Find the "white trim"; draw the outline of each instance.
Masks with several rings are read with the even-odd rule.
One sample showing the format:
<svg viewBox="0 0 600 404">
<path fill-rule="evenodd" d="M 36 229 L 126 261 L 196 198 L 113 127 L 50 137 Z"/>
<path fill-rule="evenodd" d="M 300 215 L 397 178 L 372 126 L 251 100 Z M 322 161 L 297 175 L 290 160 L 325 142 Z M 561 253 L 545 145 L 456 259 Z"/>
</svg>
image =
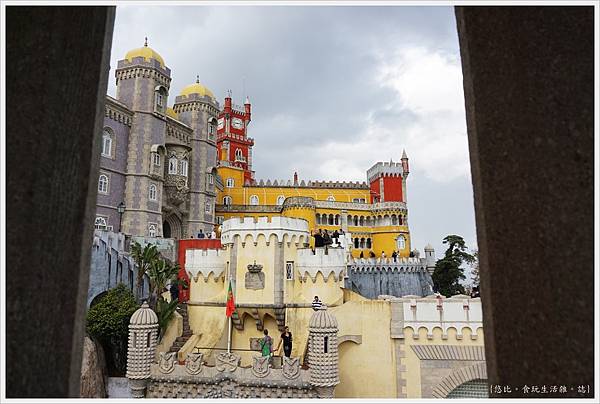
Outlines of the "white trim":
<svg viewBox="0 0 600 404">
<path fill-rule="evenodd" d="M 101 172 L 98 178 L 98 192 L 102 194 L 109 194 L 109 189 L 110 179 L 109 175 Z M 106 182 L 102 181 L 102 177 L 106 178 Z"/>
<path fill-rule="evenodd" d="M 149 200 L 152 201 L 157 201 L 158 197 L 157 199 L 158 192 L 157 191 L 157 186 L 154 184 L 150 184 L 149 189 Z"/>
</svg>

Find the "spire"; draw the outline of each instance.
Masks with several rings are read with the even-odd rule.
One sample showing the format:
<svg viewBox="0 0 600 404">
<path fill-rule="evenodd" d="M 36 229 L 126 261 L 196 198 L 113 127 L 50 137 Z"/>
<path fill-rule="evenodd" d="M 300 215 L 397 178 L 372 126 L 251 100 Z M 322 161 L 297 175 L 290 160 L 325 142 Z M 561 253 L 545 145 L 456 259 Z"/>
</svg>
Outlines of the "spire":
<svg viewBox="0 0 600 404">
<path fill-rule="evenodd" d="M 197 75 L 196 79 L 196 83 L 200 83 L 199 80 L 199 75 Z"/>
<path fill-rule="evenodd" d="M 246 104 L 250 104 L 250 101 L 248 96 L 246 96 L 245 103 Z"/>
<path fill-rule="evenodd" d="M 148 45 L 148 39 L 149 38 L 145 37 L 144 47 L 147 47 Z"/>
<path fill-rule="evenodd" d="M 405 149 L 403 149 L 402 157 L 403 161 L 404 159 L 408 159 Z"/>
</svg>

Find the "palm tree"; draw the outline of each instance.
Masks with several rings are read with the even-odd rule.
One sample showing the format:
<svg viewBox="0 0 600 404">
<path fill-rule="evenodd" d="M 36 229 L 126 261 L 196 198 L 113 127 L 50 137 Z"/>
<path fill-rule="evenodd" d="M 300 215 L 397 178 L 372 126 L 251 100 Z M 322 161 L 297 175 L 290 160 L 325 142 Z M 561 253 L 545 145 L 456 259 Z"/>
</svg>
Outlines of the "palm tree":
<svg viewBox="0 0 600 404">
<path fill-rule="evenodd" d="M 179 264 L 173 264 L 164 258 L 160 258 L 152 262 L 148 271 L 148 275 L 150 280 L 150 286 L 151 294 L 149 304 L 155 311 L 158 317 L 160 330 L 159 335 L 159 340 L 161 340 L 169 322 L 179 302 L 177 299 L 167 303 L 162 294 L 166 287 L 167 283 L 172 282 L 176 282 L 177 276 L 179 269 Z"/>
<path fill-rule="evenodd" d="M 160 256 L 157 246 L 148 244 L 143 247 L 138 242 L 134 241 L 131 247 L 131 255 L 138 267 L 137 278 L 136 298 L 140 300 L 143 284 L 143 280 L 144 276 L 151 267 L 155 261 L 159 260 Z"/>
</svg>

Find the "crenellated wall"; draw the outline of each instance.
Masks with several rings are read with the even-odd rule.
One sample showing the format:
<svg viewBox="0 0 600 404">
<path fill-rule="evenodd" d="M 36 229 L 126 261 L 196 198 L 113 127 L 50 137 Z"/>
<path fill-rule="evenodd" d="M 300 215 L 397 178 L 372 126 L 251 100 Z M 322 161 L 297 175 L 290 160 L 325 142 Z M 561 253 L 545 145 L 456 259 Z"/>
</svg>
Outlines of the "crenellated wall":
<svg viewBox="0 0 600 404">
<path fill-rule="evenodd" d="M 298 241 L 303 240 L 307 243 L 309 229 L 306 220 L 296 218 L 282 217 L 260 217 L 256 219 L 251 217 L 234 218 L 226 221 L 222 224 L 221 233 L 221 243 L 226 244 L 233 243 L 233 237 L 238 236 L 244 243 L 249 235 L 251 239 L 256 244 L 259 235 L 264 236 L 268 241 L 272 235 L 275 235 L 278 242 L 283 242 L 286 235 L 288 241 Z"/>
</svg>

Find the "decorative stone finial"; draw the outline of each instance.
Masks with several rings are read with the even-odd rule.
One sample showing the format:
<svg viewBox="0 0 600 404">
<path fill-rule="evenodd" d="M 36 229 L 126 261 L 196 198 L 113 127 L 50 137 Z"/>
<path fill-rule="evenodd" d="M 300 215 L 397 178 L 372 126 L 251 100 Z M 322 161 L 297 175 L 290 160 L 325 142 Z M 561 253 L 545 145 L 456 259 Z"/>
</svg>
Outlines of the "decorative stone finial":
<svg viewBox="0 0 600 404">
<path fill-rule="evenodd" d="M 199 80 L 199 75 L 197 75 L 196 79 L 196 83 L 200 83 Z"/>
<path fill-rule="evenodd" d="M 149 38 L 145 37 L 144 47 L 147 47 L 148 45 L 148 39 Z"/>
</svg>

